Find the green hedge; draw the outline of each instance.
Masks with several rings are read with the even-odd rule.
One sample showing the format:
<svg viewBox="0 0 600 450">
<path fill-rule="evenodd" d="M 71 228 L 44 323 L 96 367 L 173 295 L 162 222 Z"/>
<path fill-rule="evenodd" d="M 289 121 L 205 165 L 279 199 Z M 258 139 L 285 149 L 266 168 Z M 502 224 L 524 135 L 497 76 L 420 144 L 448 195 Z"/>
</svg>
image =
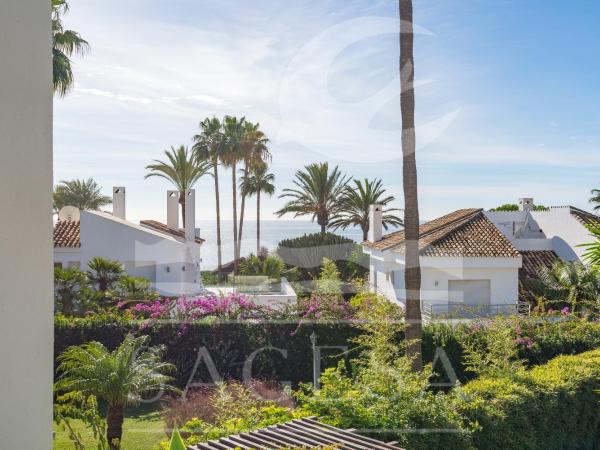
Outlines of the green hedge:
<svg viewBox="0 0 600 450">
<path fill-rule="evenodd" d="M 351 350 L 355 347 L 351 341 L 359 331 L 349 323 L 305 323 L 300 326 L 296 323 L 217 323 L 202 322 L 191 324 L 186 332 L 181 335 L 179 325 L 163 324 L 141 329 L 123 317 L 107 315 L 84 318 L 65 318 L 58 315 L 55 319 L 55 355 L 60 354 L 69 346 L 97 340 L 110 348 L 115 348 L 124 338 L 127 333 L 134 330 L 150 336 L 152 345 L 166 345 L 166 359 L 177 366 L 177 384 L 183 387 L 190 378 L 200 349 L 205 347 L 223 377 L 241 379 L 244 361 L 253 351 L 271 346 L 287 351 L 287 359 L 275 350 L 259 352 L 252 367 L 254 378 L 285 380 L 294 384 L 312 381 L 312 352 L 310 334 L 315 331 L 320 346 L 348 346 Z M 536 344 L 530 349 L 523 349 L 521 356 L 530 366 L 541 364 L 560 354 L 574 354 L 600 347 L 600 324 L 580 321 L 548 324 L 535 324 L 529 320 L 529 335 Z M 460 334 L 469 331 L 467 326 L 453 326 L 441 324 L 432 324 L 424 326 L 423 337 L 423 353 L 425 362 L 431 362 L 438 347 L 442 348 L 459 380 L 466 383 L 473 375 L 464 372 Z M 322 368 L 335 365 L 341 350 L 323 350 Z M 437 374 L 433 381 L 445 384 L 450 381 L 440 359 L 434 368 Z M 203 362 L 199 366 L 196 378 L 210 380 Z M 346 356 L 349 360 L 357 354 L 351 351 Z M 404 336 L 398 335 L 399 342 Z"/>
<path fill-rule="evenodd" d="M 600 449 L 600 394 L 600 349 L 577 355 L 560 356 L 543 365 L 535 367 L 520 374 L 509 374 L 505 376 L 481 377 L 465 385 L 457 397 L 457 408 L 468 420 L 470 425 L 475 424 L 476 428 L 471 435 L 474 445 L 478 450 L 507 448 L 514 449 Z"/>
</svg>

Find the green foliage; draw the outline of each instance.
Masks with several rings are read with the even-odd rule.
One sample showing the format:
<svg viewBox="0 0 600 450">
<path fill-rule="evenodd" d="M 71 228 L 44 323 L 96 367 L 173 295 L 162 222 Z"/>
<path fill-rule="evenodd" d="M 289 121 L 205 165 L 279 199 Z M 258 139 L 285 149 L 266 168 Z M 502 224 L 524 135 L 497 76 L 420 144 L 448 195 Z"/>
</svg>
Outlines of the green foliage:
<svg viewBox="0 0 600 450">
<path fill-rule="evenodd" d="M 574 356 L 559 356 L 547 364 L 513 374 L 503 374 L 485 375 L 469 383 L 455 392 L 453 402 L 459 413 L 466 418 L 465 425 L 473 431 L 471 437 L 475 448 L 482 450 L 504 448 L 564 449 L 593 448 L 600 440 L 600 417 L 597 413 L 599 395 L 593 392 L 600 387 L 600 349 Z"/>
<path fill-rule="evenodd" d="M 591 236 L 595 241 L 590 243 L 581 245 L 583 247 L 587 249 L 587 250 L 583 257 L 586 263 L 600 270 L 600 226 L 593 226 L 589 225 L 591 226 L 587 226 Z M 600 209 L 600 190 L 598 190 L 599 197 L 598 204 L 596 208 Z"/>
<path fill-rule="evenodd" d="M 335 263 L 327 258 L 323 258 L 320 275 L 315 284 L 315 293 L 321 295 L 336 295 L 341 296 L 341 284 L 340 273 Z"/>
<path fill-rule="evenodd" d="M 203 285 L 206 286 L 214 286 L 219 284 L 218 275 L 213 273 L 212 271 L 201 271 L 201 276 Z"/>
<path fill-rule="evenodd" d="M 94 257 L 88 264 L 88 270 L 87 274 L 90 282 L 97 286 L 98 290 L 105 293 L 114 287 L 115 283 L 119 280 L 124 273 L 124 267 L 119 261 L 106 259 L 98 257 Z"/>
<path fill-rule="evenodd" d="M 147 300 L 148 301 L 158 298 L 158 294 L 152 289 L 151 284 L 147 279 L 125 275 L 120 277 L 115 284 L 113 295 L 118 298 L 128 302 L 133 301 Z"/>
<path fill-rule="evenodd" d="M 73 206 L 81 210 L 99 210 L 101 207 L 112 203 L 112 199 L 101 194 L 101 188 L 93 178 L 86 179 L 65 181 L 61 181 L 54 189 L 53 196 L 53 208 L 56 213 L 65 206 Z"/>
<path fill-rule="evenodd" d="M 186 450 L 187 448 L 176 426 L 173 430 L 171 439 L 169 445 L 169 450 Z"/>
<path fill-rule="evenodd" d="M 280 279 L 285 269 L 285 265 L 281 259 L 274 255 L 270 255 L 264 258 L 251 254 L 240 263 L 239 268 L 239 274 L 247 276 L 257 276 L 261 275 L 276 279 Z"/>
<path fill-rule="evenodd" d="M 106 431 L 106 422 L 101 416 L 99 412 L 97 400 L 94 395 L 84 395 L 83 393 L 75 391 L 57 397 L 57 400 L 54 406 L 54 420 L 58 428 L 66 430 L 69 438 L 76 450 L 85 450 L 87 446 L 82 435 L 81 430 L 77 430 L 73 425 L 73 420 L 80 420 L 91 430 L 95 444 L 96 450 L 108 450 L 109 446 L 105 435 Z"/>
<path fill-rule="evenodd" d="M 504 204 L 495 208 L 491 208 L 490 211 L 495 211 L 499 212 L 503 211 L 508 212 L 519 211 L 519 205 L 515 204 Z M 541 205 L 534 205 L 533 210 L 536 211 L 544 211 L 549 209 L 548 207 Z"/>
<path fill-rule="evenodd" d="M 86 273 L 76 268 L 70 268 L 64 269 L 56 267 L 54 271 L 55 312 L 67 315 L 82 315 L 89 303 L 89 281 Z"/>
<path fill-rule="evenodd" d="M 589 200 L 590 203 L 594 205 L 593 210 L 596 212 L 600 211 L 600 189 L 591 189 L 591 196 Z"/>
</svg>

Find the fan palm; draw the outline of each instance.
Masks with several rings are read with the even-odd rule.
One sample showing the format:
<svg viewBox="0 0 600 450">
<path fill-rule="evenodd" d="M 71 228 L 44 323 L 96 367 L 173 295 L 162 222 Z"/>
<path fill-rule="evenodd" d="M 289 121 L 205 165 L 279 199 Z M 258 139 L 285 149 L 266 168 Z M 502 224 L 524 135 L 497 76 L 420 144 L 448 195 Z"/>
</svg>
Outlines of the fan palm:
<svg viewBox="0 0 600 450">
<path fill-rule="evenodd" d="M 370 205 L 376 204 L 386 205 L 395 200 L 393 196 L 385 196 L 385 189 L 383 189 L 381 180 L 376 179 L 372 181 L 364 178 L 364 181 L 358 180 L 354 180 L 354 186 L 347 185 L 340 200 L 341 204 L 341 210 L 337 218 L 331 221 L 330 225 L 334 230 L 338 228 L 345 229 L 350 226 L 358 226 L 362 229 L 363 235 L 363 241 L 367 239 L 369 228 L 369 213 Z M 401 226 L 403 223 L 399 217 L 389 212 L 400 210 L 393 207 L 393 209 L 387 209 L 383 217 L 383 226 L 387 230 L 389 226 Z"/>
<path fill-rule="evenodd" d="M 135 337 L 128 335 L 122 343 L 112 352 L 99 342 L 92 342 L 70 347 L 57 358 L 59 363 L 58 370 L 61 375 L 55 385 L 57 392 L 81 392 L 87 395 L 93 395 L 106 402 L 107 438 L 111 449 L 118 449 L 122 437 L 123 413 L 126 406 L 139 404 L 143 395 L 166 389 L 173 389 L 167 383 L 172 379 L 167 375 L 175 366 L 161 361 L 163 347 L 147 347 L 148 336 Z"/>
<path fill-rule="evenodd" d="M 569 304 L 573 313 L 580 310 L 582 306 L 597 306 L 600 298 L 600 273 L 597 268 L 587 266 L 577 261 L 573 261 L 567 262 L 559 260 L 550 268 L 543 266 L 538 269 L 538 275 L 547 296 L 554 300 L 563 301 Z"/>
<path fill-rule="evenodd" d="M 221 156 L 221 163 L 226 167 L 231 168 L 232 178 L 232 198 L 233 220 L 234 259 L 234 271 L 237 271 L 237 262 L 239 258 L 237 254 L 238 244 L 237 188 L 237 165 L 243 158 L 243 149 L 246 127 L 246 121 L 244 117 L 240 119 L 233 116 L 225 116 L 223 120 L 224 146 L 224 150 Z"/>
<path fill-rule="evenodd" d="M 418 244 L 419 234 L 419 216 L 416 159 L 415 114 L 413 32 L 413 9 L 412 0 L 399 0 L 400 31 L 399 35 L 400 51 L 399 71 L 400 79 L 400 104 L 402 123 L 403 183 L 404 198 L 405 262 L 406 322 L 407 355 L 413 360 L 412 368 L 416 371 L 422 371 L 422 353 L 421 349 L 422 329 L 422 322 L 420 304 L 421 275 Z"/>
<path fill-rule="evenodd" d="M 594 205 L 593 211 L 600 211 L 600 189 L 592 189 L 591 191 L 591 195 L 592 195 L 588 201 Z"/>
<path fill-rule="evenodd" d="M 331 219 L 336 217 L 340 210 L 339 200 L 349 180 L 337 167 L 330 171 L 328 163 L 315 163 L 305 166 L 304 170 L 297 171 L 293 182 L 296 188 L 285 188 L 279 198 L 292 198 L 276 213 L 279 217 L 292 212 L 294 217 L 310 215 L 312 220 L 316 220 L 321 228 L 321 234 L 325 233 Z"/>
<path fill-rule="evenodd" d="M 198 161 L 188 148 L 182 145 L 177 148 L 171 146 L 170 150 L 164 150 L 167 161 L 154 160 L 154 163 L 145 167 L 150 172 L 145 175 L 145 179 L 152 177 L 158 177 L 163 178 L 171 182 L 179 192 L 179 202 L 181 206 L 182 214 L 182 223 L 185 228 L 185 193 L 194 186 L 199 179 L 211 171 L 211 163 L 204 161 Z"/>
<path fill-rule="evenodd" d="M 86 287 L 88 281 L 86 273 L 76 268 L 70 268 L 64 269 L 57 267 L 54 272 L 54 288 L 56 303 L 60 308 L 60 312 L 65 315 L 72 315 L 74 312 L 74 303 L 80 296 L 81 291 Z"/>
<path fill-rule="evenodd" d="M 54 93 L 62 97 L 72 88 L 74 81 L 70 57 L 74 54 L 82 56 L 89 50 L 89 44 L 77 32 L 70 30 L 65 30 L 62 23 L 62 17 L 68 10 L 68 3 L 64 0 L 52 0 L 52 15 L 51 19 L 52 23 L 53 45 L 52 49 L 53 61 L 53 87 Z"/>
<path fill-rule="evenodd" d="M 218 170 L 219 161 L 223 155 L 224 147 L 224 136 L 222 132 L 222 124 L 218 118 L 214 117 L 212 118 L 207 118 L 200 123 L 201 133 L 194 136 L 193 139 L 194 143 L 193 148 L 197 161 L 202 162 L 209 162 L 213 170 L 216 208 L 216 230 L 217 236 L 218 269 L 219 280 L 222 276 L 222 252 L 221 229 L 220 200 Z"/>
<path fill-rule="evenodd" d="M 106 259 L 98 257 L 94 257 L 88 264 L 88 272 L 87 272 L 89 280 L 94 284 L 98 286 L 98 290 L 104 293 L 113 288 L 115 284 L 123 275 L 125 271 L 123 266 L 119 261 Z"/>
<path fill-rule="evenodd" d="M 249 173 L 245 170 L 242 178 L 240 187 L 241 187 L 242 196 L 249 196 L 256 195 L 257 223 L 256 227 L 257 255 L 260 254 L 260 213 L 261 203 L 260 205 L 261 192 L 271 196 L 275 193 L 274 178 L 275 180 L 274 174 L 268 172 L 268 166 L 264 162 L 263 164 L 255 166 L 253 170 Z"/>
<path fill-rule="evenodd" d="M 251 173 L 258 167 L 271 160 L 271 155 L 268 149 L 268 140 L 265 135 L 260 129 L 260 123 L 254 124 L 246 121 L 244 129 L 244 141 L 242 147 L 242 159 L 244 163 L 243 174 Z M 244 216 L 245 208 L 246 192 L 241 189 L 241 201 L 239 225 L 236 253 L 236 258 L 240 257 Z"/>
<path fill-rule="evenodd" d="M 590 234 L 595 240 L 594 242 L 580 245 L 582 247 L 586 248 L 587 250 L 583 257 L 586 262 L 594 267 L 598 268 L 600 271 L 600 226 L 591 226 L 591 225 L 587 227 L 590 232 Z"/>
<path fill-rule="evenodd" d="M 100 187 L 92 177 L 86 180 L 80 179 L 68 181 L 62 181 L 55 187 L 53 195 L 53 207 L 56 213 L 64 206 L 73 206 L 83 210 L 98 210 L 103 206 L 113 203 L 110 197 L 102 195 Z"/>
</svg>

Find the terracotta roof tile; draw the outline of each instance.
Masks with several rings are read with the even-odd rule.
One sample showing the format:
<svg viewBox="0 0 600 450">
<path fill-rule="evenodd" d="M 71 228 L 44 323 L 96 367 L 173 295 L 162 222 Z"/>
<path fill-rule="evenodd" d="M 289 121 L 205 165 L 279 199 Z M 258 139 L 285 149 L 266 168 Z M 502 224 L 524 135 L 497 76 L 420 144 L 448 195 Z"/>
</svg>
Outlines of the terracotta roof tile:
<svg viewBox="0 0 600 450">
<path fill-rule="evenodd" d="M 544 267 L 551 268 L 555 262 L 560 259 L 554 251 L 550 250 L 548 251 L 521 251 L 522 259 L 522 266 L 519 270 L 519 300 L 526 301 L 532 304 L 536 304 L 536 295 L 535 280 L 539 280 L 538 271 L 540 267 Z"/>
<path fill-rule="evenodd" d="M 152 229 L 172 236 L 181 238 L 185 238 L 185 230 L 181 229 L 176 230 L 168 227 L 167 225 L 157 221 L 153 220 L 140 220 L 140 225 L 148 227 Z M 205 242 L 203 238 L 196 237 L 195 240 L 196 243 L 201 244 Z"/>
<path fill-rule="evenodd" d="M 80 221 L 75 221 L 61 220 L 55 223 L 53 237 L 55 248 L 78 248 L 81 246 L 80 239 Z"/>
<path fill-rule="evenodd" d="M 483 213 L 482 209 L 462 209 L 446 215 L 421 225 L 419 243 L 420 252 L 422 256 L 449 257 L 518 257 L 519 253 L 510 242 Z M 392 250 L 399 253 L 404 253 L 404 231 L 399 231 L 385 236 L 379 241 L 374 243 L 367 241 L 362 244 L 367 247 L 379 250 Z"/>
</svg>

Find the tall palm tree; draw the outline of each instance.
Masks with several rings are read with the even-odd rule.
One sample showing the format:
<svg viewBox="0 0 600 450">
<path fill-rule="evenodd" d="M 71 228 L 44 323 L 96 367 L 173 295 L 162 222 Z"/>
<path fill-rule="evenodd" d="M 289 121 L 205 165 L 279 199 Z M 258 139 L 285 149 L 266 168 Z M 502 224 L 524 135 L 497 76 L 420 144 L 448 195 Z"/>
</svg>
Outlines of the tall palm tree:
<svg viewBox="0 0 600 450">
<path fill-rule="evenodd" d="M 218 170 L 218 166 L 224 151 L 224 138 L 221 122 L 217 117 L 204 119 L 200 124 L 201 133 L 194 136 L 193 139 L 194 143 L 193 150 L 198 161 L 205 161 L 209 162 L 213 170 L 216 207 L 216 222 L 217 242 L 218 264 L 218 275 L 220 280 L 222 276 L 222 252 L 221 229 L 220 200 Z"/>
<path fill-rule="evenodd" d="M 566 262 L 559 259 L 551 268 L 543 266 L 538 269 L 538 276 L 544 288 L 544 294 L 557 301 L 563 301 L 569 303 L 572 312 L 580 311 L 582 307 L 587 306 L 597 307 L 600 303 L 600 272 L 597 268 L 587 266 L 577 261 Z"/>
<path fill-rule="evenodd" d="M 260 123 L 254 123 L 246 122 L 244 132 L 244 141 L 242 147 L 242 157 L 244 164 L 242 174 L 250 174 L 259 166 L 271 161 L 271 155 L 268 149 L 268 140 L 260 128 Z M 245 207 L 246 193 L 241 189 L 241 202 L 236 258 L 240 258 L 243 227 Z"/>
<path fill-rule="evenodd" d="M 68 11 L 69 7 L 66 0 L 52 0 L 52 23 L 53 45 L 52 49 L 53 61 L 53 87 L 54 93 L 63 98 L 73 86 L 74 80 L 70 57 L 74 54 L 81 56 L 85 54 L 89 49 L 89 44 L 76 32 L 72 30 L 65 30 L 62 23 L 62 16 Z"/>
<path fill-rule="evenodd" d="M 589 202 L 593 204 L 594 206 L 593 210 L 596 212 L 600 212 L 600 189 L 592 189 L 591 191 L 591 195 L 592 195 L 589 200 Z"/>
<path fill-rule="evenodd" d="M 98 290 L 104 293 L 113 288 L 116 282 L 122 277 L 125 272 L 123 265 L 119 261 L 106 259 L 99 257 L 94 257 L 88 264 L 88 270 L 87 274 L 91 283 L 98 286 Z"/>
<path fill-rule="evenodd" d="M 406 323 L 407 354 L 412 360 L 413 371 L 422 371 L 422 353 L 421 349 L 422 333 L 422 324 L 420 300 L 421 276 L 418 242 L 419 236 L 419 219 L 416 156 L 414 74 L 413 39 L 413 9 L 412 0 L 399 0 L 400 34 L 399 32 L 400 52 L 399 68 L 401 96 L 400 103 L 402 122 L 403 185 L 404 199 L 405 261 Z"/>
<path fill-rule="evenodd" d="M 107 408 L 106 414 L 107 426 L 106 436 L 111 449 L 118 449 L 122 436 L 124 407 L 131 405 L 137 405 L 141 400 L 143 395 L 166 389 L 173 389 L 167 383 L 172 379 L 167 374 L 176 368 L 172 365 L 161 361 L 163 347 L 147 347 L 148 336 L 135 337 L 128 335 L 122 343 L 112 352 L 99 342 L 92 342 L 70 347 L 57 358 L 59 363 L 58 370 L 61 374 L 55 386 L 58 392 L 81 392 L 87 395 L 93 395 L 106 402 Z"/>
<path fill-rule="evenodd" d="M 239 258 L 237 254 L 238 244 L 237 188 L 237 165 L 243 158 L 242 148 L 244 142 L 245 132 L 245 117 L 239 118 L 232 116 L 224 116 L 223 123 L 224 142 L 225 148 L 220 160 L 225 167 L 231 168 L 232 178 L 232 196 L 233 218 L 234 257 L 234 271 L 237 271 L 237 263 Z"/>
<path fill-rule="evenodd" d="M 175 148 L 171 145 L 171 149 L 164 151 L 168 161 L 154 160 L 154 163 L 145 167 L 150 172 L 145 175 L 145 179 L 152 177 L 160 177 L 166 179 L 172 183 L 179 192 L 179 202 L 181 206 L 182 214 L 182 223 L 185 228 L 185 192 L 193 187 L 198 180 L 205 175 L 210 172 L 211 163 L 203 161 L 198 161 L 188 149 L 183 145 Z"/>
<path fill-rule="evenodd" d="M 380 204 L 384 206 L 395 200 L 393 196 L 385 196 L 385 190 L 380 179 L 369 180 L 365 178 L 364 181 L 358 180 L 353 180 L 355 186 L 347 185 L 340 200 L 341 205 L 341 209 L 338 217 L 331 221 L 330 225 L 334 230 L 338 228 L 345 229 L 350 226 L 358 226 L 362 229 L 363 235 L 363 241 L 367 239 L 369 228 L 369 213 L 370 205 L 375 204 Z M 383 216 L 383 226 L 387 230 L 389 226 L 400 226 L 404 223 L 398 216 L 389 213 L 400 210 L 396 208 L 388 208 Z"/>
<path fill-rule="evenodd" d="M 304 170 L 297 171 L 293 182 L 296 188 L 285 188 L 279 198 L 291 198 L 276 214 L 280 217 L 288 213 L 294 213 L 294 217 L 310 215 L 312 220 L 316 220 L 321 228 L 321 234 L 325 233 L 331 219 L 336 217 L 340 210 L 339 199 L 349 181 L 349 177 L 343 175 L 337 166 L 330 172 L 328 162 L 316 163 L 305 166 Z"/>
<path fill-rule="evenodd" d="M 271 196 L 275 193 L 274 178 L 275 180 L 274 174 L 268 172 L 268 167 L 266 163 L 263 164 L 256 166 L 251 173 L 245 172 L 240 185 L 243 196 L 249 196 L 256 195 L 257 222 L 256 229 L 256 254 L 260 255 L 260 202 L 261 192 Z"/>
<path fill-rule="evenodd" d="M 64 206 L 74 206 L 82 210 L 97 210 L 104 206 L 112 203 L 112 199 L 101 194 L 101 188 L 93 178 L 88 178 L 87 180 L 81 179 L 66 181 L 61 181 L 55 188 L 53 194 L 53 208 L 56 213 Z"/>
</svg>

